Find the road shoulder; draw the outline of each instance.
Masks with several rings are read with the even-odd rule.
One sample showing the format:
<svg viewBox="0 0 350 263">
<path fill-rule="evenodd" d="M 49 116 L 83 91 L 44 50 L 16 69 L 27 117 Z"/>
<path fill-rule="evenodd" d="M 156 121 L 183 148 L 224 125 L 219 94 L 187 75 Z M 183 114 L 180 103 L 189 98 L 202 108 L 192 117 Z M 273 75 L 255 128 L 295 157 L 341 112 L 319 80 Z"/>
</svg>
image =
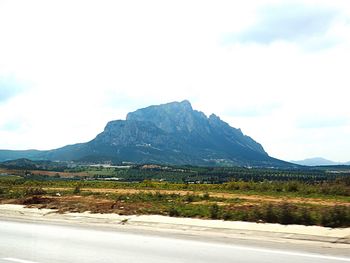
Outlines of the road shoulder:
<svg viewBox="0 0 350 263">
<path fill-rule="evenodd" d="M 59 224 L 71 225 L 85 227 L 91 227 L 108 230 L 124 231 L 132 233 L 142 233 L 154 234 L 162 236 L 177 236 L 183 238 L 190 238 L 202 241 L 214 241 L 228 243 L 235 243 L 244 244 L 248 242 L 262 246 L 268 242 L 272 243 L 276 246 L 302 247 L 309 250 L 317 249 L 315 250 L 323 249 L 323 252 L 330 253 L 336 252 L 343 255 L 350 256 L 350 228 L 331 228 L 316 226 L 286 225 L 260 223 L 197 219 L 187 218 L 177 218 L 157 215 L 125 216 L 114 214 L 92 214 L 88 212 L 82 213 L 72 213 L 58 214 L 55 210 L 49 209 L 26 208 L 21 205 L 0 205 L 0 220 L 7 220 L 26 221 L 38 223 Z"/>
</svg>

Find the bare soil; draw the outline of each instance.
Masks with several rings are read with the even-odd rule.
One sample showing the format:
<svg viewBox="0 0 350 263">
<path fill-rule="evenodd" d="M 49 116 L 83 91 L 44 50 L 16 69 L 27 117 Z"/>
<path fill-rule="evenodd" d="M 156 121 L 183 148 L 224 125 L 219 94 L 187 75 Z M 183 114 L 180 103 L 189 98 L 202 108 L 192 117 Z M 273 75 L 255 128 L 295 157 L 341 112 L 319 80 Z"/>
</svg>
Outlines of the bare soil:
<svg viewBox="0 0 350 263">
<path fill-rule="evenodd" d="M 234 199 L 236 198 L 255 203 L 282 203 L 286 202 L 296 204 L 309 204 L 329 206 L 334 206 L 339 205 L 346 206 L 350 206 L 350 202 L 341 201 L 337 200 L 327 200 L 316 198 L 285 197 L 266 196 L 258 195 L 254 195 L 230 193 L 207 192 L 197 191 L 175 190 L 160 190 L 138 189 L 125 189 L 117 188 L 119 189 L 99 188 L 82 188 L 81 190 L 82 192 L 103 193 L 126 194 L 149 193 L 174 194 L 183 195 L 194 194 L 199 195 L 203 195 L 207 193 L 212 197 L 222 198 L 227 199 Z M 45 190 L 49 190 L 62 191 L 73 190 L 73 188 L 44 188 Z"/>
</svg>

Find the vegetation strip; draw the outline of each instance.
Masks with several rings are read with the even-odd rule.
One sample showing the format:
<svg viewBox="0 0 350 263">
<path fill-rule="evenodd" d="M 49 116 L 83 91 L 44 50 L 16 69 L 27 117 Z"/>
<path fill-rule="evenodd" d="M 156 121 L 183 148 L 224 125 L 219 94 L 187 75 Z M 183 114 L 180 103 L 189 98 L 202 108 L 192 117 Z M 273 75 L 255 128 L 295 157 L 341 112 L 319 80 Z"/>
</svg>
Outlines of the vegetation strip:
<svg viewBox="0 0 350 263">
<path fill-rule="evenodd" d="M 65 181 L 53 182 L 24 180 L 20 178 L 1 178 L 0 183 L 0 203 L 11 203 L 22 204 L 32 207 L 58 209 L 59 213 L 69 212 L 79 212 L 90 211 L 94 213 L 117 213 L 122 215 L 141 214 L 154 214 L 184 217 L 203 218 L 289 224 L 320 225 L 334 227 L 350 227 L 350 207 L 346 201 L 343 205 L 337 205 L 332 199 L 327 204 L 320 202 L 311 202 L 306 199 L 303 203 L 301 198 L 296 202 L 272 196 L 268 198 L 258 196 L 240 195 L 233 190 L 229 193 L 225 192 L 205 192 L 200 189 L 208 189 L 208 185 L 190 185 L 190 189 L 194 189 L 198 191 L 184 191 L 182 184 L 174 184 L 147 182 L 135 184 L 123 184 L 128 188 L 119 188 L 121 183 L 106 182 L 79 182 Z M 209 187 L 219 188 L 224 185 L 209 185 Z M 163 190 L 163 188 L 176 188 L 177 185 L 178 190 Z M 102 188 L 113 185 L 113 188 Z M 96 188 L 92 187 L 96 183 Z M 62 186 L 57 189 L 57 185 Z"/>
</svg>

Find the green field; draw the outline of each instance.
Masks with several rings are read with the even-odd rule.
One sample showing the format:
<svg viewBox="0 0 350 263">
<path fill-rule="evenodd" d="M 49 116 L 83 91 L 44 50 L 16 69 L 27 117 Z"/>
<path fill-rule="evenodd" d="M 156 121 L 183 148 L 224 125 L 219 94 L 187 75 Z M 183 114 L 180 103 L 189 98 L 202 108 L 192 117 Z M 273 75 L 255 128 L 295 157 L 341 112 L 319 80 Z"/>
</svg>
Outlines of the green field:
<svg viewBox="0 0 350 263">
<path fill-rule="evenodd" d="M 156 214 L 180 217 L 189 217 L 213 219 L 235 220 L 289 224 L 320 225 L 334 227 L 350 227 L 350 177 L 344 173 L 339 176 L 329 175 L 324 170 L 318 174 L 311 170 L 312 177 L 305 179 L 311 171 L 284 171 L 232 168 L 172 168 L 166 171 L 159 169 L 146 169 L 138 167 L 124 168 L 81 167 L 72 169 L 66 169 L 60 172 L 50 171 L 10 170 L 18 176 L 0 176 L 0 202 L 22 204 L 33 207 L 58 209 L 58 213 L 90 211 L 96 213 L 141 214 Z M 214 174 L 231 179 L 220 183 L 209 182 L 205 179 Z M 109 178 L 125 175 L 124 181 L 114 181 Z M 275 180 L 267 180 L 265 176 L 274 176 Z M 193 181 L 186 180 L 193 176 L 197 179 Z M 181 179 L 168 180 L 176 176 Z M 130 180 L 136 176 L 139 180 Z M 324 180 L 319 180 L 322 175 Z M 276 178 L 286 177 L 281 180 Z"/>
</svg>

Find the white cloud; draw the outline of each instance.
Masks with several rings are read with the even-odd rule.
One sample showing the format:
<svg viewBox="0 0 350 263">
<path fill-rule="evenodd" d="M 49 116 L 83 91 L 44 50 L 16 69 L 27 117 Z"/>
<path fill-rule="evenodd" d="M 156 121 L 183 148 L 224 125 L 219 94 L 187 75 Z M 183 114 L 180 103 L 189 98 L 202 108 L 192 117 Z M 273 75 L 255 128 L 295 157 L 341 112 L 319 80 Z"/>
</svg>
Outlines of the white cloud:
<svg viewBox="0 0 350 263">
<path fill-rule="evenodd" d="M 257 12 L 266 4 L 270 5 L 281 1 L 244 1 L 244 4 L 230 1 L 177 1 L 171 4 L 163 1 L 15 1 L 0 1 L 0 76 L 13 75 L 28 85 L 29 89 L 0 105 L 0 148 L 32 148 L 47 149 L 89 140 L 102 130 L 107 121 L 125 117 L 126 113 L 141 107 L 176 100 L 190 99 L 195 108 L 209 114 L 213 112 L 262 143 L 271 155 L 285 159 L 300 159 L 305 157 L 320 156 L 341 161 L 350 159 L 350 152 L 342 148 L 350 134 L 348 126 L 316 130 L 320 137 L 310 135 L 310 131 L 298 126 L 305 116 L 350 116 L 345 95 L 349 85 L 348 72 L 350 57 L 350 25 L 343 22 L 350 17 L 349 5 L 341 1 L 332 1 L 331 9 L 342 10 L 341 15 L 335 15 L 334 21 L 325 34 L 326 39 L 336 40 L 338 44 L 315 52 L 300 47 L 291 41 L 275 41 L 269 45 L 245 44 L 223 45 L 222 40 L 226 34 L 241 31 L 257 22 Z M 324 6 L 324 2 L 315 1 L 316 6 Z"/>
<path fill-rule="evenodd" d="M 238 42 L 245 43 L 255 43 L 267 45 L 277 41 L 284 41 L 294 43 L 301 45 L 305 48 L 312 49 L 319 49 L 328 48 L 336 44 L 339 40 L 335 38 L 328 38 L 327 34 L 337 22 L 339 23 L 347 21 L 338 21 L 342 10 L 333 8 L 328 6 L 310 5 L 296 1 L 290 2 L 285 1 L 277 4 L 275 3 L 264 6 L 259 10 L 256 23 L 248 28 L 244 29 L 240 32 L 228 34 L 223 41 L 227 44 Z"/>
</svg>

